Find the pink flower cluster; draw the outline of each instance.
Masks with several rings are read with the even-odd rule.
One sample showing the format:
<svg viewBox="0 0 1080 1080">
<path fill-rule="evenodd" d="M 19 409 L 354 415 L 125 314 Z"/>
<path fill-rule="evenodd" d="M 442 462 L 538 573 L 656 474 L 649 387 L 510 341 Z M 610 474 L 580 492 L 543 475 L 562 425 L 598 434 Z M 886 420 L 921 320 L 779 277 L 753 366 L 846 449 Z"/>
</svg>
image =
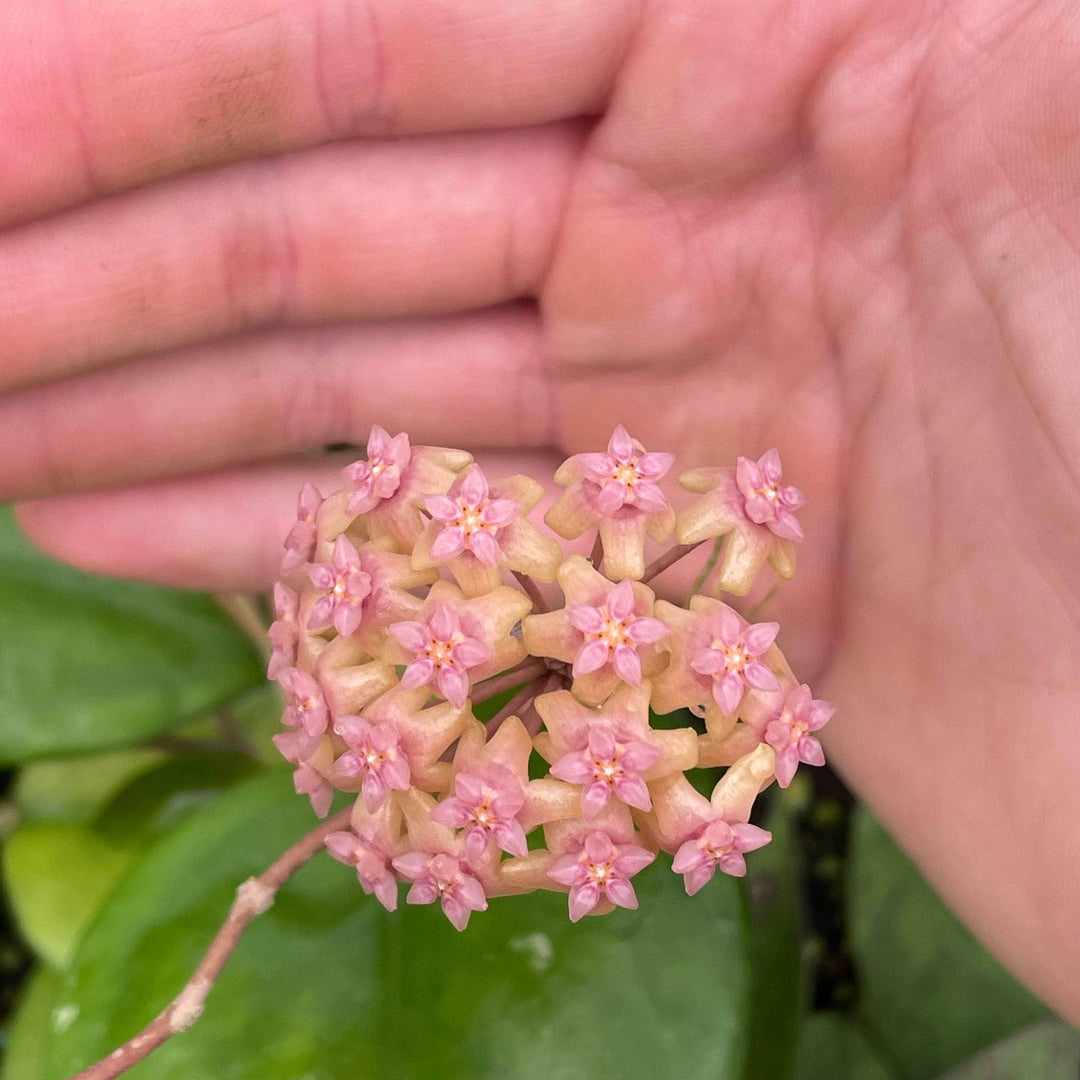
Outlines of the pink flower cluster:
<svg viewBox="0 0 1080 1080">
<path fill-rule="evenodd" d="M 563 492 L 543 520 L 554 535 L 572 541 L 595 529 L 594 555 L 566 554 L 560 541 L 530 520 L 544 487 L 526 475 L 489 480 L 467 452 L 411 445 L 408 436 L 373 428 L 365 458 L 343 469 L 343 488 L 327 497 L 305 484 L 275 590 L 269 673 L 287 699 L 276 746 L 295 767 L 295 787 L 325 817 L 338 791 L 353 799 L 350 828 L 327 837 L 329 853 L 355 869 L 362 888 L 393 911 L 405 882 L 407 903 L 435 903 L 459 930 L 494 897 L 545 889 L 567 892 L 570 920 L 638 905 L 632 879 L 665 851 L 693 895 L 717 872 L 745 875 L 745 854 L 769 842 L 769 833 L 748 821 L 755 798 L 773 779 L 786 788 L 800 764 L 823 764 L 817 733 L 834 711 L 795 679 L 776 643 L 778 623 L 749 621 L 718 597 L 747 594 L 766 562 L 780 579 L 794 573 L 793 543 L 803 536 L 794 512 L 806 501 L 798 489 L 783 484 L 776 450 L 728 469 L 693 469 L 678 481 L 700 497 L 676 515 L 661 485 L 675 457 L 647 450 L 620 425 L 603 452 L 575 454 L 554 475 Z M 715 547 L 712 575 L 683 607 L 657 598 L 648 581 L 674 558 L 709 540 Z M 726 767 L 708 799 L 686 778 L 690 769 Z M 650 717 L 683 710 L 703 719 L 703 726 L 654 727 Z M 508 704 L 481 723 L 473 706 L 507 692 Z M 647 566 L 645 544 L 664 545 L 673 538 L 683 547 Z M 529 773 L 534 754 L 548 763 L 547 775 Z"/>
</svg>

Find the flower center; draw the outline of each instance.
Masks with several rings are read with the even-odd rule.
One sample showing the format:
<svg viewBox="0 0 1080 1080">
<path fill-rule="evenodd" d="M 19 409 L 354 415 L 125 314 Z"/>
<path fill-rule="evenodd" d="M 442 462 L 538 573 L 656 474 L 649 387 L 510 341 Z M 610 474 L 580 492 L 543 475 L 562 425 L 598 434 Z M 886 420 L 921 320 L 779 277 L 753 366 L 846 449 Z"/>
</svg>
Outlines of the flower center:
<svg viewBox="0 0 1080 1080">
<path fill-rule="evenodd" d="M 726 667 L 726 672 L 717 672 L 713 677 L 718 678 L 729 672 L 742 673 L 744 666 L 751 658 L 751 657 L 741 636 L 735 646 L 728 646 L 718 640 L 712 641 L 711 648 L 719 652 L 723 656 Z"/>
<path fill-rule="evenodd" d="M 482 515 L 488 500 L 484 500 L 477 504 L 470 504 L 460 497 L 457 500 L 460 512 L 458 517 L 452 524 L 461 529 L 467 537 L 479 531 L 495 532 L 496 528 L 484 522 Z"/>
<path fill-rule="evenodd" d="M 612 652 L 621 645 L 634 645 L 626 631 L 633 619 L 617 620 L 608 615 L 606 608 L 603 609 L 605 618 L 603 629 L 596 633 L 586 635 L 588 640 L 602 640 Z"/>
<path fill-rule="evenodd" d="M 448 640 L 433 639 L 425 651 L 426 656 L 432 661 L 438 670 L 447 665 L 454 666 L 452 651 L 455 645 L 464 639 L 464 635 L 457 633 Z"/>
<path fill-rule="evenodd" d="M 602 884 L 613 875 L 613 860 L 609 860 L 599 864 L 595 864 L 587 860 L 586 865 L 590 879 L 598 884 Z"/>
<path fill-rule="evenodd" d="M 640 478 L 640 474 L 637 467 L 637 461 L 635 458 L 632 462 L 618 464 L 611 474 L 611 479 L 624 484 L 631 489 Z"/>
</svg>

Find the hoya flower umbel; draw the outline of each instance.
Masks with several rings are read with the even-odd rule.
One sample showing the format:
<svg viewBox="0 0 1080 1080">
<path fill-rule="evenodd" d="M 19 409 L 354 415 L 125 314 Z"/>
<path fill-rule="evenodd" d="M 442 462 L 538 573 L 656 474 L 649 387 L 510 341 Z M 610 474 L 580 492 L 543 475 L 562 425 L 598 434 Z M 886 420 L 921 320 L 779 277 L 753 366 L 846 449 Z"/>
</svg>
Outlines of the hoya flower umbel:
<svg viewBox="0 0 1080 1080">
<path fill-rule="evenodd" d="M 815 734 L 833 711 L 799 684 L 776 644 L 776 622 L 749 622 L 716 596 L 694 595 L 682 606 L 657 600 L 648 582 L 703 541 L 721 538 L 709 584 L 714 592 L 746 593 L 767 559 L 779 578 L 792 576 L 802 493 L 783 482 L 778 454 L 681 474 L 680 484 L 701 496 L 676 518 L 661 487 L 673 455 L 649 451 L 620 424 L 602 451 L 574 454 L 555 473 L 563 492 L 544 518 L 552 531 L 594 553 L 565 555 L 563 544 L 531 521 L 546 489 L 529 475 L 489 478 L 465 451 L 413 445 L 407 436 L 373 427 L 364 459 L 344 469 L 345 485 L 325 498 L 310 484 L 303 489 L 274 598 L 270 669 L 285 691 L 284 729 L 273 741 L 293 767 L 293 784 L 323 817 L 338 792 L 351 797 L 348 830 L 335 823 L 325 842 L 333 857 L 354 868 L 362 888 L 393 911 L 404 879 L 409 904 L 437 903 L 459 930 L 492 899 L 542 890 L 568 892 L 571 920 L 639 904 L 632 880 L 663 849 L 693 894 L 718 872 L 741 876 L 748 853 L 769 841 L 769 834 L 748 821 L 756 796 L 775 779 L 786 787 L 799 764 L 824 760 Z M 718 765 L 726 769 L 707 799 L 686 774 Z M 704 716 L 706 733 L 685 722 L 653 724 L 653 717 L 684 709 Z M 675 530 L 680 546 L 645 559 L 646 541 L 666 544 Z M 544 583 L 561 588 L 563 607 L 554 609 Z M 472 707 L 490 701 L 481 723 Z"/>
<path fill-rule="evenodd" d="M 308 572 L 312 583 L 322 594 L 311 609 L 307 621 L 308 630 L 317 632 L 333 626 L 339 634 L 347 636 L 355 632 L 362 622 L 364 601 L 372 594 L 372 580 L 362 567 L 359 553 L 351 541 L 344 535 L 339 535 L 333 544 L 332 565 L 318 564 L 309 565 Z"/>
<path fill-rule="evenodd" d="M 827 701 L 812 699 L 810 688 L 803 684 L 789 691 L 775 719 L 770 721 L 765 730 L 765 742 L 775 750 L 776 760 L 775 772 L 778 784 L 786 788 L 790 783 L 800 762 L 815 766 L 822 766 L 826 762 L 820 742 L 811 733 L 820 730 L 835 712 L 836 706 Z"/>
<path fill-rule="evenodd" d="M 548 873 L 553 880 L 570 887 L 569 898 L 569 914 L 571 922 L 576 922 L 595 908 L 603 898 L 620 907 L 634 909 L 638 908 L 638 900 L 630 878 L 654 861 L 655 853 L 632 843 L 615 844 L 606 831 L 596 830 L 586 834 L 576 850 L 562 856 L 555 861 Z"/>
</svg>

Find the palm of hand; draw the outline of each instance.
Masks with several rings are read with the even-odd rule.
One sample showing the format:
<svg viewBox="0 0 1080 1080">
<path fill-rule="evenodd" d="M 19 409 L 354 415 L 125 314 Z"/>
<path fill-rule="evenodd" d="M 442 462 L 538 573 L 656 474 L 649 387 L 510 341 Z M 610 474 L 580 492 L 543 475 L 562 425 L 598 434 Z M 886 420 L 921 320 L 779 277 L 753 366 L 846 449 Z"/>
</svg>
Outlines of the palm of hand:
<svg viewBox="0 0 1080 1080">
<path fill-rule="evenodd" d="M 1062 1010 L 1080 1011 L 1074 933 L 1080 864 L 1053 855 L 1076 847 L 1080 800 L 1072 778 L 1079 755 L 1070 728 L 1080 687 L 1080 572 L 1070 556 L 1080 533 L 1080 386 L 1076 357 L 1079 222 L 1069 196 L 1077 168 L 1068 155 L 1078 83 L 1068 41 L 1078 33 L 1068 4 L 1047 2 L 1013 14 L 999 5 L 844 4 L 785 8 L 670 0 L 646 10 L 598 124 L 569 164 L 566 204 L 556 201 L 539 229 L 554 245 L 530 275 L 507 261 L 507 281 L 537 292 L 549 363 L 539 381 L 548 395 L 529 425 L 536 443 L 580 451 L 621 420 L 650 447 L 678 450 L 682 462 L 717 461 L 779 445 L 790 478 L 811 493 L 802 573 L 784 600 L 807 644 L 788 653 L 820 692 L 843 705 L 830 745 L 842 767 L 978 932 L 1023 976 Z M 200 580 L 202 554 L 102 562 L 62 501 L 24 512 L 33 533 L 70 557 L 115 569 Z M 460 419 L 481 446 L 498 421 L 473 400 Z M 227 489 L 232 502 L 251 485 L 241 473 Z M 108 466 L 96 481 L 132 479 Z M 327 433 L 302 429 L 300 440 L 316 444 Z M 39 493 L 59 486 L 40 481 L 22 489 Z"/>
<path fill-rule="evenodd" d="M 832 27 L 736 28 L 711 5 L 701 5 L 682 28 L 665 28 L 631 61 L 623 92 L 629 110 L 606 116 L 578 182 L 544 297 L 553 347 L 573 372 L 561 395 L 560 429 L 583 441 L 599 411 L 622 416 L 657 447 L 677 437 L 684 460 L 721 459 L 779 444 L 791 476 L 815 494 L 819 510 L 803 562 L 814 561 L 792 598 L 798 627 L 818 626 L 801 669 L 823 671 L 819 688 L 846 706 L 830 744 L 843 768 L 978 931 L 1061 1007 L 1077 1008 L 1076 954 L 1046 964 L 1075 924 L 1080 873 L 1056 859 L 1047 878 L 1047 850 L 1077 848 L 1075 705 L 1080 694 L 1080 361 L 1077 356 L 1080 219 L 1063 186 L 1076 172 L 1064 162 L 1078 85 L 1068 63 L 1067 18 L 1047 5 L 1008 16 L 956 5 L 929 24 L 901 5 L 876 24 L 861 12 L 834 13 Z M 640 365 L 604 369 L 612 356 Z"/>
</svg>

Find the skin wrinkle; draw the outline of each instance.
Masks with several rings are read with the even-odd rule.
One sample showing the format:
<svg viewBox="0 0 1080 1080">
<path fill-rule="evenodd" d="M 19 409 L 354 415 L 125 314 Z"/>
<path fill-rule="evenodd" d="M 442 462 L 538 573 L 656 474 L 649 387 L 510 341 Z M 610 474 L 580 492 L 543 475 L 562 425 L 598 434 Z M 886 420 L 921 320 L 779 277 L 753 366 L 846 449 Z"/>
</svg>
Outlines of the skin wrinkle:
<svg viewBox="0 0 1080 1080">
<path fill-rule="evenodd" d="M 58 96 L 62 106 L 60 112 L 71 128 L 84 174 L 84 199 L 97 197 L 105 193 L 106 187 L 97 165 L 94 146 L 90 133 L 92 128 L 82 69 L 81 53 L 76 46 L 73 18 L 70 0 L 54 0 L 64 52 L 62 65 L 53 65 L 53 73 L 58 85 L 66 88 L 68 93 L 61 92 Z M 69 98 L 73 107 L 68 107 Z"/>
<path fill-rule="evenodd" d="M 229 332 L 249 330 L 273 325 L 287 317 L 298 271 L 298 256 L 277 161 L 271 160 L 248 165 L 244 179 L 248 197 L 239 200 L 231 218 L 223 227 L 220 239 L 222 281 L 227 304 Z"/>
</svg>

